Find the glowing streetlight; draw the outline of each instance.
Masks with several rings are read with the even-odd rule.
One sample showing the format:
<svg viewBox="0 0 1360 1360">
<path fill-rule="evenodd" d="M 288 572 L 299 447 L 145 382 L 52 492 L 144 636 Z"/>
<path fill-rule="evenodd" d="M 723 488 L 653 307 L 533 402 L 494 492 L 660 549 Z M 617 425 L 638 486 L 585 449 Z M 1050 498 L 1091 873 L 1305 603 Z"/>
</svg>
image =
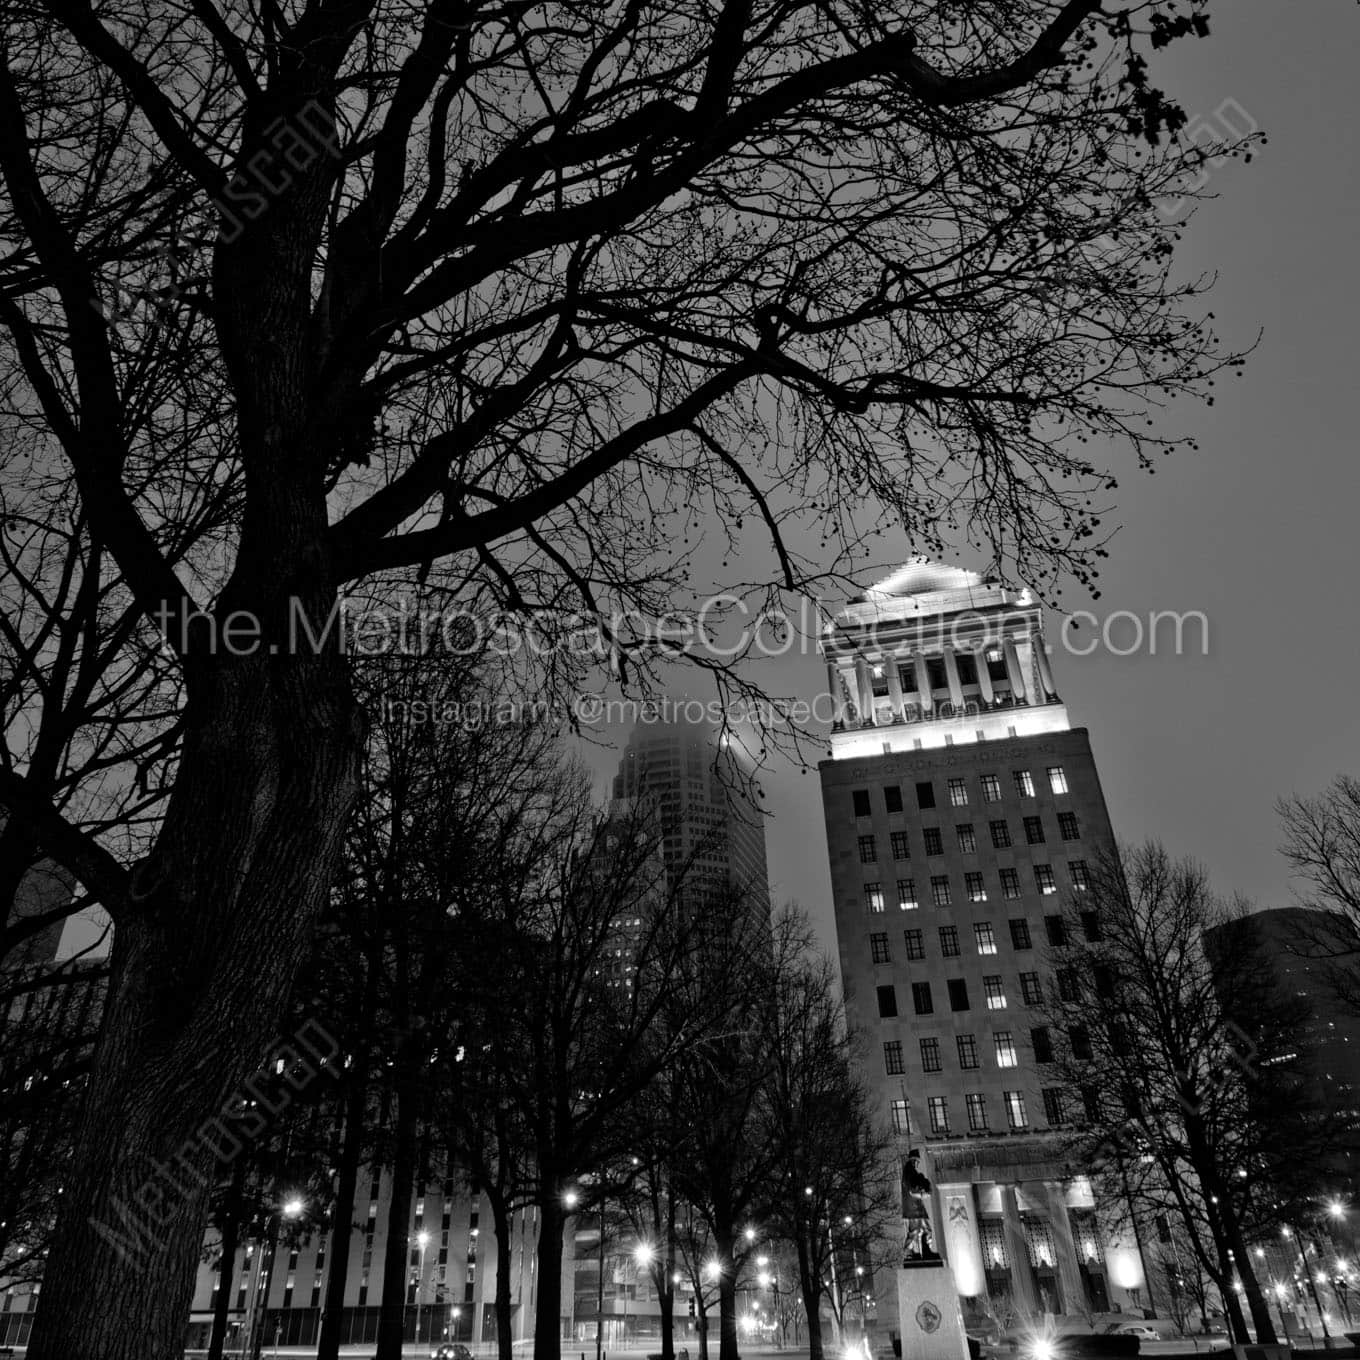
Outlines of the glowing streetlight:
<svg viewBox="0 0 1360 1360">
<path fill-rule="evenodd" d="M 430 1240 L 430 1232 L 422 1230 L 416 1234 L 416 1239 L 419 1249 L 419 1271 L 416 1288 L 416 1304 L 415 1335 L 418 1343 L 420 1339 L 420 1332 L 425 1252 Z"/>
<path fill-rule="evenodd" d="M 721 1265 L 719 1261 L 715 1259 L 711 1259 L 704 1264 L 704 1272 L 705 1277 L 711 1280 L 716 1279 L 721 1275 Z"/>
<path fill-rule="evenodd" d="M 306 1202 L 300 1197 L 294 1196 L 285 1201 L 282 1207 L 283 1216 L 290 1219 L 298 1218 L 305 1212 Z"/>
<path fill-rule="evenodd" d="M 1346 1213 L 1345 1205 L 1339 1200 L 1333 1200 L 1329 1202 L 1327 1212 L 1334 1219 L 1339 1220 L 1345 1217 Z"/>
<path fill-rule="evenodd" d="M 578 1192 L 573 1189 L 568 1189 L 563 1196 L 563 1203 L 567 1209 L 572 1210 L 578 1206 L 580 1199 Z"/>
<path fill-rule="evenodd" d="M 754 1227 L 748 1226 L 744 1231 L 744 1235 L 747 1242 L 755 1242 L 757 1234 Z"/>
<path fill-rule="evenodd" d="M 653 1258 L 654 1254 L 654 1250 L 650 1244 L 644 1242 L 637 1245 L 634 1253 L 637 1263 L 641 1266 L 645 1266 L 649 1264 Z"/>
</svg>

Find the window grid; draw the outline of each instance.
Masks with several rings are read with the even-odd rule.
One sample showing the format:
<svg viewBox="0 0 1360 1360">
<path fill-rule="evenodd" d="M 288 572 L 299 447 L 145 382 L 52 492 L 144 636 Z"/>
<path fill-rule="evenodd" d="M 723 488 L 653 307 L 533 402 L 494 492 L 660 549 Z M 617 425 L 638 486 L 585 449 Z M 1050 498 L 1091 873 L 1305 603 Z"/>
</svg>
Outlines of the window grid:
<svg viewBox="0 0 1360 1360">
<path fill-rule="evenodd" d="M 1066 841 L 1080 840 L 1080 832 L 1078 820 L 1076 814 L 1070 811 L 1059 813 L 1058 819 L 1061 838 Z"/>
<path fill-rule="evenodd" d="M 1064 1111 L 1063 1092 L 1061 1088 L 1042 1088 L 1041 1094 L 1044 1108 L 1045 1121 L 1050 1125 L 1059 1125 L 1065 1122 Z"/>
<path fill-rule="evenodd" d="M 885 964 L 890 962 L 890 953 L 887 932 L 874 932 L 870 934 L 871 959 L 874 964 Z"/>
<path fill-rule="evenodd" d="M 997 954 L 997 946 L 993 926 L 990 922 L 976 922 L 974 926 L 975 941 L 978 955 L 987 956 Z"/>
<path fill-rule="evenodd" d="M 897 1040 L 883 1042 L 885 1069 L 887 1075 L 904 1075 L 904 1067 L 902 1041 Z"/>
<path fill-rule="evenodd" d="M 957 824 L 956 831 L 959 849 L 961 853 L 970 854 L 976 852 L 976 839 L 973 824 Z"/>
<path fill-rule="evenodd" d="M 942 833 L 938 827 L 924 828 L 923 834 L 926 856 L 937 856 L 943 854 Z"/>
<path fill-rule="evenodd" d="M 1023 1129 L 1028 1125 L 1023 1092 L 1016 1090 L 1004 1092 L 1004 1099 L 1009 1127 L 1013 1129 Z"/>
<path fill-rule="evenodd" d="M 1030 770 L 1018 770 L 1013 772 L 1013 777 L 1016 790 L 1020 797 L 1025 798 L 1036 797 L 1034 781 Z"/>
<path fill-rule="evenodd" d="M 1045 836 L 1041 817 L 1036 815 L 1023 817 L 1023 824 L 1027 843 L 1031 845 L 1045 843 Z"/>
<path fill-rule="evenodd" d="M 1021 894 L 1017 869 L 1012 868 L 1004 868 L 999 871 L 1003 898 L 1009 900 L 1018 899 Z"/>
<path fill-rule="evenodd" d="M 971 1035 L 957 1035 L 956 1040 L 960 1068 L 964 1070 L 973 1070 L 979 1067 L 975 1036 Z"/>
<path fill-rule="evenodd" d="M 1052 867 L 1048 865 L 1036 865 L 1034 869 L 1036 885 L 1039 891 L 1045 895 L 1051 895 L 1057 891 L 1056 883 Z"/>
<path fill-rule="evenodd" d="M 1074 860 L 1069 862 L 1068 867 L 1070 880 L 1074 889 L 1083 892 L 1089 890 L 1089 876 L 1087 864 L 1084 860 Z"/>
<path fill-rule="evenodd" d="M 895 831 L 890 833 L 890 846 L 893 859 L 897 861 L 908 860 L 910 856 L 908 835 L 906 831 Z"/>
<path fill-rule="evenodd" d="M 938 1038 L 928 1037 L 920 1040 L 920 1051 L 923 1071 L 927 1073 L 939 1073 L 942 1069 Z"/>
<path fill-rule="evenodd" d="M 961 778 L 951 778 L 947 781 L 951 807 L 965 806 L 969 803 L 965 779 Z"/>
<path fill-rule="evenodd" d="M 951 925 L 939 927 L 939 936 L 941 947 L 942 957 L 957 957 L 960 953 L 957 928 Z"/>
<path fill-rule="evenodd" d="M 937 875 L 931 877 L 932 899 L 936 907 L 949 907 L 952 900 L 948 875 Z"/>
<path fill-rule="evenodd" d="M 986 975 L 983 980 L 987 1006 L 988 1010 L 999 1010 L 1007 1008 L 1007 1001 L 1004 993 L 1003 982 L 1000 975 Z"/>
<path fill-rule="evenodd" d="M 967 1093 L 966 1098 L 967 1117 L 970 1132 L 985 1132 L 987 1127 L 985 1104 L 985 1096 L 981 1093 Z"/>
<path fill-rule="evenodd" d="M 891 1101 L 891 1116 L 894 1133 L 900 1135 L 909 1136 L 912 1131 L 909 1102 L 902 1097 Z"/>
<path fill-rule="evenodd" d="M 947 1134 L 949 1130 L 949 1119 L 947 1101 L 944 1096 L 930 1096 L 928 1102 L 930 1129 L 933 1134 Z"/>
<path fill-rule="evenodd" d="M 913 1005 L 916 1015 L 933 1014 L 933 1000 L 929 982 L 917 982 L 912 984 Z"/>
<path fill-rule="evenodd" d="M 876 839 L 874 835 L 862 835 L 857 838 L 857 843 L 859 858 L 862 863 L 872 863 L 876 861 Z"/>
<path fill-rule="evenodd" d="M 913 879 L 898 879 L 897 884 L 898 904 L 900 910 L 915 910 L 918 906 Z"/>
<path fill-rule="evenodd" d="M 984 878 L 982 872 L 966 872 L 965 877 L 966 894 L 969 901 L 976 902 L 987 901 L 987 895 Z"/>
<path fill-rule="evenodd" d="M 1001 801 L 1001 790 L 999 777 L 995 774 L 983 774 L 980 779 L 981 787 L 984 801 L 988 803 L 994 803 Z"/>
<path fill-rule="evenodd" d="M 1012 918 L 1009 922 L 1009 926 L 1013 948 L 1017 950 L 1028 950 L 1032 948 L 1032 942 L 1028 920 L 1024 918 Z"/>
<path fill-rule="evenodd" d="M 1019 978 L 1021 987 L 1022 999 L 1026 1005 L 1042 1005 L 1042 991 L 1039 974 L 1031 971 L 1021 973 Z"/>
<path fill-rule="evenodd" d="M 1047 775 L 1051 792 L 1058 795 L 1067 794 L 1069 790 L 1064 768 L 1059 765 L 1047 767 Z"/>
<path fill-rule="evenodd" d="M 1018 1058 L 1013 1038 L 1012 1032 L 1008 1030 L 1001 1030 L 994 1033 L 994 1049 L 995 1057 L 998 1068 L 1015 1068 L 1018 1064 Z"/>
<path fill-rule="evenodd" d="M 1008 823 L 1003 819 L 989 821 L 989 826 L 993 848 L 1010 848 L 1012 844 Z"/>
<path fill-rule="evenodd" d="M 919 960 L 924 959 L 925 955 L 923 940 L 923 929 L 905 929 L 904 934 L 904 944 L 907 960 Z"/>
<path fill-rule="evenodd" d="M 885 902 L 881 883 L 876 882 L 866 884 L 864 889 L 866 908 L 871 913 L 882 913 L 885 909 Z"/>
</svg>

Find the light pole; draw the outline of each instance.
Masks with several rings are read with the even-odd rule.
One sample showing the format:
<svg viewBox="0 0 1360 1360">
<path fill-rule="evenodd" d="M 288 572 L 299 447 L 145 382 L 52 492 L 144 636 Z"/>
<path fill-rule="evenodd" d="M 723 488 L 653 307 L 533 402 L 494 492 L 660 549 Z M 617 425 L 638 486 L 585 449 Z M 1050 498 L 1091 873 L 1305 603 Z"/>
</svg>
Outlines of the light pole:
<svg viewBox="0 0 1360 1360">
<path fill-rule="evenodd" d="M 1305 1280 L 1308 1285 L 1318 1312 L 1323 1335 L 1324 1342 L 1331 1338 L 1327 1325 L 1326 1318 L 1317 1290 L 1315 1279 L 1308 1263 L 1303 1235 L 1296 1230 L 1294 1234 L 1296 1240 Z M 1287 1227 L 1281 1230 L 1284 1236 L 1289 1237 L 1291 1231 Z"/>
<path fill-rule="evenodd" d="M 416 1238 L 419 1248 L 419 1270 L 416 1289 L 415 1339 L 419 1352 L 423 1285 L 425 1252 L 430 1239 L 430 1234 L 423 1230 L 418 1233 Z"/>
<path fill-rule="evenodd" d="M 638 1272 L 648 1267 L 654 1255 L 653 1248 L 647 1242 L 642 1242 L 635 1248 L 634 1257 L 636 1268 L 634 1275 L 636 1288 L 636 1282 L 639 1277 Z M 623 1335 L 621 1339 L 621 1345 L 626 1344 L 627 1340 L 628 1297 L 625 1292 L 624 1303 L 623 1328 Z"/>
<path fill-rule="evenodd" d="M 248 1324 L 242 1347 L 242 1355 L 259 1360 L 264 1340 L 263 1313 L 267 1311 L 267 1296 L 272 1277 L 279 1225 L 282 1218 L 297 1219 L 305 1212 L 307 1202 L 298 1196 L 291 1196 L 282 1205 L 271 1212 L 266 1220 L 264 1237 L 260 1241 L 248 1314 Z M 267 1248 L 269 1253 L 269 1267 L 267 1272 L 264 1263 Z"/>
</svg>

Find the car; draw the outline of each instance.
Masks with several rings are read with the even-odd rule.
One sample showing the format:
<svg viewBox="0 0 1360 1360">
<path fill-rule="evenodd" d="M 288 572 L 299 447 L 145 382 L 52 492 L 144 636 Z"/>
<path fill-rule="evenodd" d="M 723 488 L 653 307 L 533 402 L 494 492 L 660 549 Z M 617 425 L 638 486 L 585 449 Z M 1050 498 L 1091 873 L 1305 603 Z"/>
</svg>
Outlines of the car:
<svg viewBox="0 0 1360 1360">
<path fill-rule="evenodd" d="M 1164 1339 L 1162 1333 L 1155 1328 L 1144 1323 L 1129 1322 L 1120 1324 L 1113 1324 L 1106 1328 L 1106 1334 L 1136 1336 L 1145 1341 L 1158 1341 Z"/>
<path fill-rule="evenodd" d="M 431 1350 L 431 1360 L 473 1360 L 473 1355 L 469 1347 L 461 1343 L 446 1342 L 440 1344 Z"/>
</svg>

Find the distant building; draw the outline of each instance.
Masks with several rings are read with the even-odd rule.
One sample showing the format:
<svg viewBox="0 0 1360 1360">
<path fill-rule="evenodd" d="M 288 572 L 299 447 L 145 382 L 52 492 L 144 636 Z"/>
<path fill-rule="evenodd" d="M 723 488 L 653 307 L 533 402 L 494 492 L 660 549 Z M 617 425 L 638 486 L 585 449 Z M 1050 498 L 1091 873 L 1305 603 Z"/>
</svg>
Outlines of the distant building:
<svg viewBox="0 0 1360 1360">
<path fill-rule="evenodd" d="M 821 638 L 836 711 L 829 758 L 820 767 L 840 961 L 850 1020 L 869 1039 L 867 1077 L 904 1153 L 913 1146 L 925 1149 L 946 1256 L 969 1317 L 1003 1294 L 1029 1314 L 1139 1309 L 1148 1302 L 1139 1243 L 1112 1232 L 1087 1178 L 1066 1165 L 1061 1132 L 1077 1112 L 1075 1095 L 1051 1076 L 1052 1044 L 1040 1009 L 1043 949 L 1060 924 L 1064 901 L 1086 889 L 1090 865 L 1113 847 L 1113 836 L 1087 732 L 1071 725 L 1048 662 L 1039 603 L 1026 591 L 1007 591 L 971 572 L 916 559 L 843 608 Z M 880 1319 L 896 1318 L 892 1290 L 879 1304 Z"/>
</svg>

